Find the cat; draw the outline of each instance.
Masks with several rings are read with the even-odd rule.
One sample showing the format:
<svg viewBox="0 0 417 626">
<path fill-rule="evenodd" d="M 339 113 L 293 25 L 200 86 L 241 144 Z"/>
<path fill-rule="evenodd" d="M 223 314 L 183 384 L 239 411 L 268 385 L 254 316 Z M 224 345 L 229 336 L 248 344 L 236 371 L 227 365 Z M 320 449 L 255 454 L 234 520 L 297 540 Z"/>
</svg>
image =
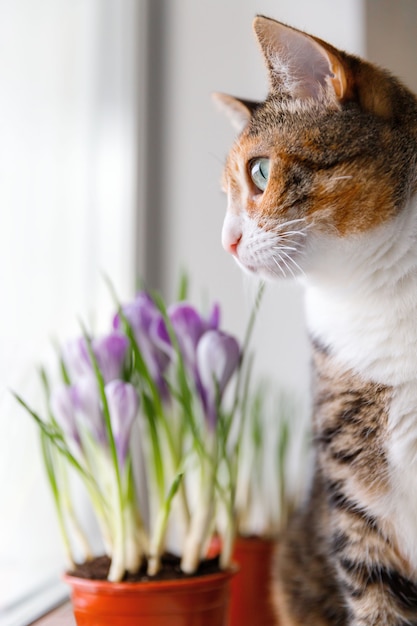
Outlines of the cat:
<svg viewBox="0 0 417 626">
<path fill-rule="evenodd" d="M 314 471 L 308 495 L 280 543 L 276 577 L 276 601 L 282 626 L 403 626 L 417 623 L 417 99 L 402 83 L 386 71 L 346 53 L 317 38 L 260 15 L 254 21 L 254 29 L 269 71 L 269 94 L 264 102 L 255 102 L 221 94 L 214 96 L 240 133 L 227 158 L 222 182 L 229 201 L 222 233 L 223 246 L 245 271 L 263 278 L 294 277 L 304 284 L 306 320 L 312 346 Z"/>
</svg>

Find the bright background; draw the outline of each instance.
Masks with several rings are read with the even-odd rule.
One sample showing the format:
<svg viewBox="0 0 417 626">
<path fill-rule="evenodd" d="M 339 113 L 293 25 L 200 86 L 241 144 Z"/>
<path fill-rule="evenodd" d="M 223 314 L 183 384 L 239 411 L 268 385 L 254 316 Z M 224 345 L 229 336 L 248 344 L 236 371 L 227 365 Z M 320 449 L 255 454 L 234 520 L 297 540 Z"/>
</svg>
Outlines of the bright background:
<svg viewBox="0 0 417 626">
<path fill-rule="evenodd" d="M 185 0 L 0 0 L 0 286 L 2 297 L 0 331 L 0 623 L 9 626 L 5 608 L 62 568 L 62 553 L 53 512 L 38 455 L 36 431 L 8 392 L 13 388 L 35 403 L 38 391 L 35 367 L 49 357 L 51 337 L 66 337 L 77 332 L 78 316 L 96 328 L 106 327 L 112 307 L 101 274 L 109 275 L 123 299 L 133 296 L 138 276 L 172 299 L 180 270 L 187 269 L 191 279 L 191 296 L 196 303 L 217 299 L 222 303 L 226 328 L 241 336 L 254 294 L 254 285 L 247 281 L 219 245 L 226 200 L 218 190 L 223 161 L 235 137 L 230 125 L 215 110 L 209 97 L 212 91 L 222 91 L 254 99 L 266 96 L 267 76 L 252 31 L 251 22 L 256 12 L 274 17 L 324 38 L 333 44 L 386 65 L 417 90 L 417 74 L 414 68 L 417 49 L 417 2 L 411 0 Z M 258 376 L 267 376 L 277 384 L 294 390 L 308 402 L 309 356 L 300 289 L 288 282 L 269 285 L 258 321 L 255 339 Z"/>
</svg>

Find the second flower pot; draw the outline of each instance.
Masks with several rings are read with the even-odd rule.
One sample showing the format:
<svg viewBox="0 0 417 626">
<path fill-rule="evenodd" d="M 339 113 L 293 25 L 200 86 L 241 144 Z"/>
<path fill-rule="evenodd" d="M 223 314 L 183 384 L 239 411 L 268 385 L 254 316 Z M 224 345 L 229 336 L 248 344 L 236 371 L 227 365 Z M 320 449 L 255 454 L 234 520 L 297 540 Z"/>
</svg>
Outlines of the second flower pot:
<svg viewBox="0 0 417 626">
<path fill-rule="evenodd" d="M 230 582 L 236 570 L 232 569 L 224 572 L 175 580 L 129 583 L 117 583 L 79 578 L 69 575 L 64 575 L 64 581 L 72 588 L 71 596 L 74 614 L 78 626 L 163 626 L 227 626 L 230 595 Z"/>
<path fill-rule="evenodd" d="M 230 611 L 230 626 L 252 626 L 256 624 L 264 626 L 278 626 L 279 622 L 274 612 L 272 598 L 272 565 L 277 542 L 271 539 L 237 537 L 232 560 L 238 565 L 239 569 L 232 583 L 232 593 Z"/>
</svg>

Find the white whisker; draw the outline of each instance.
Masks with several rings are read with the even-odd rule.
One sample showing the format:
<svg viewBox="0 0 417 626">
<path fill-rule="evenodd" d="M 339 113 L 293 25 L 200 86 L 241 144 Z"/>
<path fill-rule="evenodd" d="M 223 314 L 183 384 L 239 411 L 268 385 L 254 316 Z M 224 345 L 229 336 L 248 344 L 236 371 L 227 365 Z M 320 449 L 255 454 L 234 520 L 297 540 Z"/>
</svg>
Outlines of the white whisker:
<svg viewBox="0 0 417 626">
<path fill-rule="evenodd" d="M 299 240 L 293 239 L 289 239 L 279 236 L 277 239 L 277 243 L 280 243 L 281 241 L 286 245 L 294 245 L 296 248 L 298 250 L 301 243 Z"/>
<path fill-rule="evenodd" d="M 301 230 L 297 231 L 287 231 L 284 233 L 279 233 L 279 237 L 285 238 L 288 236 L 296 235 L 300 235 L 304 237 L 308 236 L 307 235 L 304 231 L 305 230 Z"/>
<path fill-rule="evenodd" d="M 282 251 L 282 254 L 286 256 L 301 273 L 302 274 L 304 275 L 304 271 L 302 269 L 295 260 L 291 257 L 284 251 Z"/>
<path fill-rule="evenodd" d="M 299 250 L 295 247 L 287 246 L 274 246 L 273 249 L 286 250 L 292 251 L 296 251 Z"/>
<path fill-rule="evenodd" d="M 286 276 L 284 271 L 276 259 L 275 256 L 272 256 L 272 258 L 276 265 L 280 270 L 282 273 L 285 278 Z"/>
<path fill-rule="evenodd" d="M 300 258 L 306 253 L 305 244 L 306 233 L 312 224 L 306 222 L 306 218 L 298 218 L 277 224 L 273 218 L 260 222 L 246 216 L 245 220 L 244 237 L 240 260 L 243 265 L 257 272 L 267 271 L 271 276 L 295 278 L 304 272 L 298 263 L 292 257 Z"/>
<path fill-rule="evenodd" d="M 283 249 L 284 250 L 289 250 L 294 251 L 298 254 L 304 255 L 305 253 L 305 249 L 303 245 L 302 247 L 299 241 L 293 241 L 290 239 L 284 242 L 285 243 L 289 243 L 293 244 L 294 248 L 293 248 L 289 246 L 282 246 L 280 245 L 281 241 L 278 241 L 279 247 Z"/>
<path fill-rule="evenodd" d="M 280 262 L 282 262 L 294 278 L 295 278 L 295 275 L 293 270 L 292 269 L 281 255 L 281 254 L 278 253 L 279 258 Z"/>
<path fill-rule="evenodd" d="M 305 222 L 305 218 L 297 218 L 299 219 L 295 219 L 284 222 L 278 225 L 277 228 L 283 229 L 286 228 L 291 225 L 302 222 Z"/>
</svg>

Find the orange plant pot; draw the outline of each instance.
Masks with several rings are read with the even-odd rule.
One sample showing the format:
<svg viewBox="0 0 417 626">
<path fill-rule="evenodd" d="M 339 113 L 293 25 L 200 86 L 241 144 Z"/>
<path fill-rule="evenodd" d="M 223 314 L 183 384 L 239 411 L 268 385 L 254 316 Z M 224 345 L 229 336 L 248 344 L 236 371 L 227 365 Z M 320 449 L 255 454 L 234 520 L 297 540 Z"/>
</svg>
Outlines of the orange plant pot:
<svg viewBox="0 0 417 626">
<path fill-rule="evenodd" d="M 272 563 L 277 543 L 273 540 L 266 540 L 258 538 L 248 538 L 238 537 L 235 542 L 233 561 L 238 565 L 239 569 L 231 584 L 232 592 L 230 610 L 230 626 L 252 626 L 256 624 L 264 626 L 278 626 L 278 620 L 274 612 L 272 600 Z"/>
<path fill-rule="evenodd" d="M 71 598 L 77 626 L 227 626 L 230 596 L 230 583 L 235 570 L 185 579 L 150 582 L 128 583 L 118 583 L 90 580 L 65 575 L 64 580 L 72 589 Z"/>
</svg>

